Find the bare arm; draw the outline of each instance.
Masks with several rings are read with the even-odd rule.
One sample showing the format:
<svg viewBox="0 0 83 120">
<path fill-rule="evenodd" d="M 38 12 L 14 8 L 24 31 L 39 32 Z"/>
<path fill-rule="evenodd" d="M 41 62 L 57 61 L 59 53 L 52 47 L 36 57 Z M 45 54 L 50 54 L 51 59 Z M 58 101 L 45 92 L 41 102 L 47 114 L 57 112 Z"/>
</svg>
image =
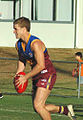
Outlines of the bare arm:
<svg viewBox="0 0 83 120">
<path fill-rule="evenodd" d="M 45 64 L 44 57 L 43 49 L 41 41 L 35 41 L 37 42 L 33 43 L 31 47 L 34 52 L 34 55 L 37 62 L 36 66 L 28 73 L 26 75 L 26 79 L 30 79 L 29 78 L 34 76 L 39 73 L 39 72 L 45 68 Z"/>
<path fill-rule="evenodd" d="M 20 61 L 18 61 L 17 66 L 17 70 L 16 74 L 20 73 L 18 72 L 23 72 L 23 71 L 25 68 L 24 63 Z"/>
<path fill-rule="evenodd" d="M 33 43 L 31 47 L 34 53 L 35 58 L 37 62 L 37 63 L 33 69 L 28 73 L 24 76 L 20 77 L 16 82 L 17 85 L 18 83 L 20 87 L 21 83 L 23 87 L 24 82 L 28 79 L 36 75 L 42 70 L 45 68 L 45 64 L 44 55 L 43 51 L 44 47 L 40 41 L 37 41 Z M 17 65 L 19 65 L 18 68 L 18 72 L 20 70 L 24 70 L 24 66 L 22 63 Z M 21 69 L 21 67 L 22 67 L 22 68 Z"/>
</svg>

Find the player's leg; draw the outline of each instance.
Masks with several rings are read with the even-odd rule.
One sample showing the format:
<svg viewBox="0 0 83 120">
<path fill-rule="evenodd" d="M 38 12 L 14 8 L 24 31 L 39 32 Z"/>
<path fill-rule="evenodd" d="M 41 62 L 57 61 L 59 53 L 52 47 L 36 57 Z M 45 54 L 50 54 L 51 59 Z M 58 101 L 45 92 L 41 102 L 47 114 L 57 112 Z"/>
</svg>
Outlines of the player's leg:
<svg viewBox="0 0 83 120">
<path fill-rule="evenodd" d="M 51 120 L 51 116 L 49 111 L 45 108 L 45 104 L 46 100 L 50 93 L 50 90 L 45 89 L 47 88 L 38 87 L 37 90 L 36 95 L 34 101 L 34 107 L 39 115 L 40 115 L 43 120 Z"/>
<path fill-rule="evenodd" d="M 4 98 L 3 97 L 2 93 L 0 91 L 0 99 Z"/>
<path fill-rule="evenodd" d="M 38 87 L 34 101 L 34 107 L 39 114 L 43 120 L 51 120 L 51 116 L 50 113 L 55 113 L 55 112 L 59 113 L 68 114 L 68 108 L 66 107 L 60 106 L 50 105 L 52 104 L 46 105 L 45 103 L 47 98 L 50 93 L 50 90 L 45 89 L 47 88 Z"/>
<path fill-rule="evenodd" d="M 67 115 L 68 114 L 68 110 L 67 106 L 58 106 L 50 104 L 46 104 L 48 105 L 45 105 L 45 107 L 48 111 L 52 113 L 57 113 L 55 112 L 60 113 Z"/>
<path fill-rule="evenodd" d="M 55 113 L 55 112 L 59 112 L 60 107 L 59 106 L 56 106 L 51 104 L 48 105 L 45 104 L 46 109 L 50 112 Z M 32 103 L 33 103 L 33 107 L 34 107 L 34 99 L 35 99 L 36 93 L 37 92 L 37 87 L 36 86 L 33 86 L 33 91 L 32 91 Z M 34 108 L 35 109 L 35 108 Z M 35 111 L 36 111 L 36 110 Z"/>
<path fill-rule="evenodd" d="M 52 113 L 57 113 L 55 112 L 66 115 L 72 119 L 70 120 L 76 120 L 75 114 L 74 113 L 73 106 L 72 105 L 62 106 L 58 106 L 50 104 L 46 105 L 45 107 L 48 111 Z"/>
<path fill-rule="evenodd" d="M 50 104 L 46 105 L 45 102 L 47 98 L 50 93 L 50 91 L 51 90 L 54 83 L 52 82 L 51 82 L 49 87 L 48 88 L 48 89 L 46 88 L 38 87 L 38 90 L 37 87 L 35 86 L 37 82 L 35 83 L 33 88 L 36 88 L 32 91 L 34 91 L 32 95 L 34 96 L 32 97 L 34 102 L 34 105 L 36 110 L 40 115 L 42 117 L 41 115 L 42 113 L 43 117 L 45 116 L 43 115 L 45 112 L 46 118 L 48 113 L 48 117 L 50 116 L 49 112 L 52 113 L 56 113 L 54 112 L 61 113 L 67 115 L 72 118 L 73 115 L 73 119 L 71 120 L 76 120 L 74 118 L 74 114 L 73 109 L 71 105 L 65 106 L 58 106 Z M 44 120 L 48 120 L 46 119 L 50 120 L 50 118 L 47 118 Z M 44 113 L 42 112 L 43 110 L 44 112 Z M 50 87 L 50 89 L 49 91 L 49 89 Z M 52 79 L 53 81 L 53 78 Z M 41 111 L 41 114 L 40 113 Z"/>
<path fill-rule="evenodd" d="M 45 91 L 48 91 L 46 89 L 43 91 L 40 92 L 40 89 L 38 93 L 38 98 L 36 97 L 36 99 L 35 100 L 36 102 L 33 103 L 37 105 L 35 108 L 35 111 L 37 111 L 38 113 L 41 114 L 37 111 L 37 109 L 41 110 L 41 113 L 43 111 L 45 114 L 46 115 L 46 112 L 42 109 L 42 106 L 44 106 L 44 108 L 49 112 L 51 113 L 56 113 L 57 112 L 57 113 L 64 114 L 68 116 L 71 118 L 71 120 L 76 120 L 76 118 L 73 109 L 72 105 L 67 105 L 67 106 L 57 106 L 52 104 L 47 104 L 46 106 L 45 101 L 46 101 L 47 97 L 45 97 L 45 94 L 46 92 Z M 44 96 L 42 100 L 42 96 Z M 42 93 L 42 96 L 41 96 L 41 93 Z M 45 120 L 47 120 L 46 118 Z M 44 118 L 44 115 L 43 115 Z M 41 89 L 42 90 L 42 88 Z M 44 92 L 44 94 L 43 93 Z M 41 98 L 39 99 L 39 98 Z M 38 104 L 38 103 L 40 103 Z M 42 117 L 42 116 L 40 115 Z M 49 117 L 49 115 L 48 116 Z M 37 96 L 37 95 L 36 95 Z M 39 95 L 40 95 L 40 96 Z M 40 97 L 41 96 L 41 97 Z M 44 98 L 45 97 L 45 98 Z M 37 99 L 37 100 L 36 100 Z M 41 102 L 40 101 L 41 101 Z M 38 106 L 38 107 L 37 106 Z M 41 106 L 41 107 L 40 107 Z M 36 107 L 37 107 L 37 108 Z M 42 113 L 43 114 L 43 113 Z M 46 116 L 47 117 L 47 116 Z M 49 120 L 49 119 L 48 120 Z"/>
<path fill-rule="evenodd" d="M 36 112 L 37 112 L 35 108 L 34 107 L 34 101 L 36 94 L 37 90 L 38 86 L 37 88 L 36 83 L 39 81 L 37 80 L 32 80 L 32 101 L 33 107 L 35 111 Z"/>
</svg>

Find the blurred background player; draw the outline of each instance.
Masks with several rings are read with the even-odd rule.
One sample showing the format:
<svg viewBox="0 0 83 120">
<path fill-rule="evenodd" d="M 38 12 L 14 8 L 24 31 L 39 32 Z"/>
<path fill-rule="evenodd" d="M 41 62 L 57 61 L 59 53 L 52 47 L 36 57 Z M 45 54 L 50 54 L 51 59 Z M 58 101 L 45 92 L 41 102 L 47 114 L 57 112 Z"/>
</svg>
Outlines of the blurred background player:
<svg viewBox="0 0 83 120">
<path fill-rule="evenodd" d="M 78 62 L 79 62 L 83 62 L 82 57 L 82 53 L 81 52 L 77 52 L 76 54 L 75 52 L 75 57 Z M 77 86 L 79 82 L 79 63 L 77 65 L 77 67 L 75 71 L 76 76 L 77 74 Z M 83 84 L 83 64 L 81 64 L 81 69 L 80 80 L 80 84 Z"/>
<path fill-rule="evenodd" d="M 0 99 L 4 97 L 3 96 L 1 92 L 0 93 Z"/>
<path fill-rule="evenodd" d="M 16 82 L 16 84 L 21 84 L 23 85 L 26 80 L 30 78 L 32 78 L 32 82 L 33 90 L 32 97 L 33 105 L 35 110 L 40 116 L 43 120 L 51 120 L 51 113 L 61 113 L 69 116 L 72 120 L 76 120 L 75 117 L 72 105 L 64 106 L 58 106 L 50 104 L 46 104 L 46 101 L 52 89 L 54 84 L 55 84 L 56 78 L 56 71 L 51 61 L 44 43 L 37 37 L 30 34 L 30 21 L 29 19 L 24 17 L 19 17 L 21 18 L 16 19 L 13 24 L 14 26 L 14 33 L 17 39 L 19 39 L 16 44 L 16 48 L 18 52 L 19 59 L 17 67 L 17 71 L 16 74 L 20 73 L 18 72 L 23 72 L 26 66 L 26 62 L 29 62 L 31 67 L 31 71 L 24 76 L 20 77 Z"/>
</svg>

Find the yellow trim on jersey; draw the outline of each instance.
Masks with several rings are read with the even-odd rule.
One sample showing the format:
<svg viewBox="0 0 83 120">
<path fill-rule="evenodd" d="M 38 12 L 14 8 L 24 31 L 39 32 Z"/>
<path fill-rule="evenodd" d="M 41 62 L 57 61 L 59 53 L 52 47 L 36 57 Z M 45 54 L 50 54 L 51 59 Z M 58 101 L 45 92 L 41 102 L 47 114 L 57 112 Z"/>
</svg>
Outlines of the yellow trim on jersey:
<svg viewBox="0 0 83 120">
<path fill-rule="evenodd" d="M 35 41 L 41 41 L 38 39 L 33 40 L 31 43 L 31 47 L 32 45 Z M 44 48 L 43 51 L 44 52 L 46 48 Z"/>
<path fill-rule="evenodd" d="M 35 41 L 41 41 L 38 39 L 33 40 L 31 43 L 31 47 L 32 45 Z"/>
<path fill-rule="evenodd" d="M 44 52 L 46 48 L 44 48 L 43 51 Z"/>
<path fill-rule="evenodd" d="M 25 43 L 21 42 L 23 43 L 21 44 L 24 52 L 25 50 Z"/>
<path fill-rule="evenodd" d="M 26 43 L 27 44 L 30 38 L 31 34 L 29 33 Z"/>
<path fill-rule="evenodd" d="M 33 64 L 32 61 L 28 60 L 27 61 L 31 66 Z"/>
<path fill-rule="evenodd" d="M 49 89 L 50 84 L 52 76 L 53 75 L 50 75 L 47 85 L 47 87 L 45 88 Z"/>
<path fill-rule="evenodd" d="M 25 50 L 25 43 L 22 42 L 21 44 L 23 49 L 24 52 Z M 30 38 L 31 34 L 29 33 L 26 43 L 28 43 L 28 42 Z"/>
</svg>

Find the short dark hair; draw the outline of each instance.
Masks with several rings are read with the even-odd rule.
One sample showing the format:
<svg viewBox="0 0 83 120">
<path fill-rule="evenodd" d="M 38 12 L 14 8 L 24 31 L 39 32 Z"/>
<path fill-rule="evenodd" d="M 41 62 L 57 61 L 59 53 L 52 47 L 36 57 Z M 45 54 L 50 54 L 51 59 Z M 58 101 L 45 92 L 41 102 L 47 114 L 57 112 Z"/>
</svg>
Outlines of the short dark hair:
<svg viewBox="0 0 83 120">
<path fill-rule="evenodd" d="M 28 18 L 24 17 L 21 17 L 17 19 L 13 22 L 14 25 L 17 24 L 21 27 L 25 27 L 29 33 L 30 31 L 30 20 Z"/>
<path fill-rule="evenodd" d="M 82 53 L 81 52 L 77 52 L 76 51 L 75 56 L 80 56 L 81 59 L 82 57 Z"/>
</svg>

